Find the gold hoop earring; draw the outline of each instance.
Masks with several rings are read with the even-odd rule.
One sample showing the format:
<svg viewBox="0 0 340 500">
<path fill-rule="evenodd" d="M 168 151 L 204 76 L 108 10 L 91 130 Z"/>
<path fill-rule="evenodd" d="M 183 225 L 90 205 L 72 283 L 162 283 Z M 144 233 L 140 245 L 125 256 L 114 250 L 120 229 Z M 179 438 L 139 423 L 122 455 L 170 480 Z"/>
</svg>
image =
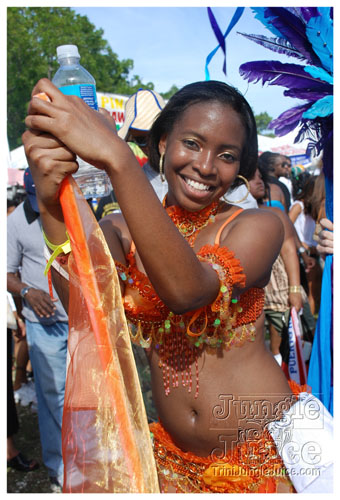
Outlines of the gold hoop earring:
<svg viewBox="0 0 340 500">
<path fill-rule="evenodd" d="M 248 180 L 243 176 L 241 175 L 237 175 L 237 177 L 243 180 L 245 184 L 247 189 L 247 193 L 239 200 L 235 201 L 229 201 L 224 195 L 223 198 L 225 201 L 226 202 L 230 204 L 238 204 L 245 200 L 248 196 L 250 192 L 250 188 Z"/>
<path fill-rule="evenodd" d="M 162 184 L 163 183 L 165 182 L 164 171 L 164 153 L 161 153 L 159 163 L 159 171 Z"/>
</svg>

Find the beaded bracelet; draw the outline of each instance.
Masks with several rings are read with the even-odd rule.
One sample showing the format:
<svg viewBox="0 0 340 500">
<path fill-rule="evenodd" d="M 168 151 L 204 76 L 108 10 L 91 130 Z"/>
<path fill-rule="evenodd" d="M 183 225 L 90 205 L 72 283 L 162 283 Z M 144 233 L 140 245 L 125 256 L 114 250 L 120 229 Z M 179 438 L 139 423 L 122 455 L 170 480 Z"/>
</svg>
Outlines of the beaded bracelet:
<svg viewBox="0 0 340 500">
<path fill-rule="evenodd" d="M 66 234 L 68 238 L 66 241 L 61 244 L 57 245 L 52 244 L 47 238 L 46 235 L 42 229 L 42 231 L 43 237 L 45 242 L 49 249 L 53 252 L 50 257 L 50 258 L 47 263 L 44 272 L 45 276 L 48 272 L 53 262 L 61 253 L 68 254 L 71 252 L 71 248 L 69 236 L 66 230 Z"/>
<path fill-rule="evenodd" d="M 289 293 L 301 293 L 301 287 L 300 285 L 298 286 L 289 286 Z"/>
</svg>

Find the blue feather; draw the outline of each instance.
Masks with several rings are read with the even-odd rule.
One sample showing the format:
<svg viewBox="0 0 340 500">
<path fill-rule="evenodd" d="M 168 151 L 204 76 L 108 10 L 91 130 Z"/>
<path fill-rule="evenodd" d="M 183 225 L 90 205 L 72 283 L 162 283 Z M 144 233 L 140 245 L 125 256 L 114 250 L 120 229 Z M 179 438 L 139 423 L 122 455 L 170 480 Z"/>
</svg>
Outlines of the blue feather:
<svg viewBox="0 0 340 500">
<path fill-rule="evenodd" d="M 304 118 L 310 119 L 314 119 L 318 117 L 325 117 L 331 115 L 333 112 L 333 96 L 327 96 L 321 99 L 320 99 L 311 106 L 302 116 Z"/>
<path fill-rule="evenodd" d="M 313 17 L 308 21 L 306 29 L 306 34 L 315 52 L 319 58 L 323 67 L 329 72 L 333 73 L 333 23 L 329 16 L 330 10 L 329 8 L 319 8 L 320 16 Z"/>
<path fill-rule="evenodd" d="M 239 74 L 250 82 L 255 82 L 262 81 L 262 84 L 268 83 L 268 85 L 281 85 L 290 89 L 306 89 L 320 91 L 322 86 L 325 86 L 328 91 L 328 86 L 319 79 L 307 74 L 304 70 L 304 66 L 295 64 L 286 64 L 279 61 L 272 61 L 253 61 L 242 64 L 239 68 Z"/>
<path fill-rule="evenodd" d="M 304 54 L 309 64 L 319 65 L 319 60 L 314 51 L 313 48 L 306 35 L 306 23 L 285 8 L 275 7 L 268 7 L 265 12 L 265 16 L 270 17 L 270 22 L 274 25 L 276 29 L 280 31 L 282 37 L 286 38 L 291 44 L 303 54 Z"/>
<path fill-rule="evenodd" d="M 303 105 L 291 108 L 282 113 L 279 117 L 271 121 L 268 127 L 269 128 L 274 130 L 277 136 L 281 136 L 285 135 L 296 128 L 300 122 L 303 114 L 308 108 L 308 103 Z"/>
<path fill-rule="evenodd" d="M 332 85 L 333 85 L 333 77 L 322 68 L 314 67 L 316 66 L 306 66 L 305 65 L 304 70 L 312 76 L 319 79 L 324 81 Z"/>
<path fill-rule="evenodd" d="M 332 88 L 331 86 L 330 90 L 324 89 L 317 90 L 311 91 L 311 90 L 307 88 L 303 89 L 288 89 L 283 92 L 283 96 L 291 97 L 299 99 L 303 99 L 309 101 L 310 103 L 327 96 L 332 95 Z"/>
<path fill-rule="evenodd" d="M 306 60 L 305 56 L 291 45 L 289 41 L 284 38 L 270 38 L 262 35 L 252 34 L 248 34 L 236 32 L 256 43 L 277 53 L 284 54 L 288 56 L 297 58 L 300 60 Z"/>
<path fill-rule="evenodd" d="M 259 20 L 262 24 L 276 36 L 278 37 L 282 37 L 282 35 L 279 30 L 277 30 L 265 16 L 265 12 L 266 8 L 256 7 L 258 8 L 252 7 L 251 9 L 254 13 L 255 14 L 255 18 Z"/>
<path fill-rule="evenodd" d="M 319 13 L 321 16 L 325 16 L 327 18 L 332 19 L 331 14 L 331 7 L 318 7 L 317 9 Z"/>
</svg>

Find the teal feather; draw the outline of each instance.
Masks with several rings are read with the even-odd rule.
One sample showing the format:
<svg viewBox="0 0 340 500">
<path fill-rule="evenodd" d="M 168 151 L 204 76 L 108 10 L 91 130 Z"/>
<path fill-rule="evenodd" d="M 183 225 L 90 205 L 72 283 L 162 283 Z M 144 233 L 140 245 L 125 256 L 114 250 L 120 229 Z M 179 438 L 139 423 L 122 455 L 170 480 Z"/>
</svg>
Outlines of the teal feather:
<svg viewBox="0 0 340 500">
<path fill-rule="evenodd" d="M 322 68 L 319 68 L 315 66 L 306 66 L 305 65 L 304 70 L 312 76 L 319 79 L 324 81 L 332 85 L 333 85 L 333 77 L 326 71 Z"/>
<path fill-rule="evenodd" d="M 327 96 L 321 99 L 320 99 L 311 106 L 308 110 L 303 113 L 302 118 L 309 119 L 314 119 L 318 117 L 325 117 L 331 115 L 333 112 L 333 96 Z"/>
<path fill-rule="evenodd" d="M 314 51 L 319 58 L 323 67 L 328 71 L 333 74 L 333 23 L 329 16 L 329 8 L 319 8 L 320 16 L 312 17 L 308 22 L 306 28 L 306 34 L 309 41 L 312 45 Z"/>
<path fill-rule="evenodd" d="M 282 33 L 278 30 L 271 24 L 270 19 L 265 17 L 265 8 L 257 7 L 258 8 L 252 7 L 251 8 L 255 15 L 255 18 L 259 20 L 262 24 L 266 26 L 266 28 L 270 31 L 276 36 L 282 38 Z"/>
<path fill-rule="evenodd" d="M 324 18 L 331 19 L 331 7 L 318 7 L 317 9 L 320 14 L 321 15 L 326 17 Z"/>
</svg>

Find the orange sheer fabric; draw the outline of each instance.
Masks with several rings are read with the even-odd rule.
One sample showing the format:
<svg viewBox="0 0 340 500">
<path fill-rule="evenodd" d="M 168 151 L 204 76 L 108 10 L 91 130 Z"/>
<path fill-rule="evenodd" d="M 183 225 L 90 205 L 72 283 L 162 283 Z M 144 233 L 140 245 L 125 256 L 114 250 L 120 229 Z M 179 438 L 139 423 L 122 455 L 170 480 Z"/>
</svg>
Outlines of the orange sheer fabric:
<svg viewBox="0 0 340 500">
<path fill-rule="evenodd" d="M 69 361 L 67 374 L 62 432 L 62 442 L 64 465 L 64 493 L 128 492 L 155 493 L 159 491 L 158 482 L 147 420 L 124 313 L 119 283 L 114 263 L 102 233 L 87 203 L 73 179 L 69 177 L 63 183 L 60 197 L 67 229 L 70 237 L 72 252 L 69 259 L 70 287 L 69 314 Z"/>
</svg>

